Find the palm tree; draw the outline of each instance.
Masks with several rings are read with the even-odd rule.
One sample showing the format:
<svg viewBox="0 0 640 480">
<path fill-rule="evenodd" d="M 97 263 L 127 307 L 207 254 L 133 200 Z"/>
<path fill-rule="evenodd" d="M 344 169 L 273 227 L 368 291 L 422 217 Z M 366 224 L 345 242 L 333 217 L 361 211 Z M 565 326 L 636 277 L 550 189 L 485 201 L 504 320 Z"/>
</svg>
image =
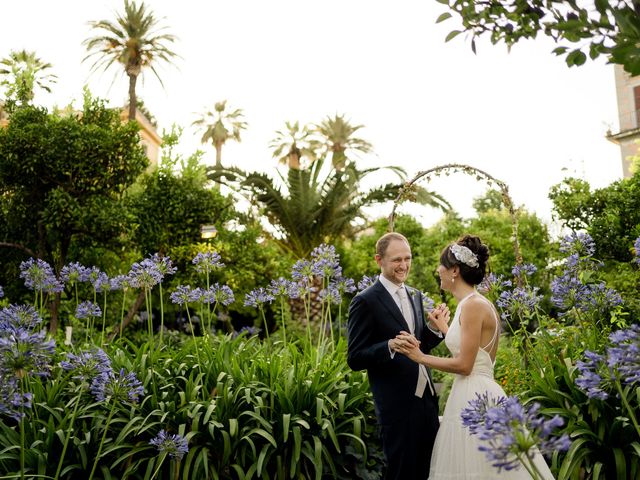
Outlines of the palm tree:
<svg viewBox="0 0 640 480">
<path fill-rule="evenodd" d="M 324 142 L 327 153 L 331 153 L 333 167 L 339 170 L 344 169 L 347 163 L 348 158 L 348 154 L 357 152 L 362 153 L 368 153 L 372 151 L 372 145 L 367 141 L 353 136 L 364 125 L 357 125 L 353 126 L 341 115 L 336 115 L 332 118 L 329 116 L 316 126 L 317 132 L 324 138 Z"/>
<path fill-rule="evenodd" d="M 271 141 L 270 146 L 273 150 L 273 157 L 278 159 L 279 163 L 295 169 L 301 168 L 301 163 L 303 166 L 309 165 L 317 159 L 319 150 L 322 144 L 315 131 L 311 128 L 307 126 L 301 127 L 297 120 L 295 123 L 285 122 L 286 130 L 281 130 L 276 132 L 276 137 Z M 307 159 L 306 163 L 303 159 Z"/>
<path fill-rule="evenodd" d="M 246 129 L 247 125 L 242 119 L 243 115 L 242 109 L 229 110 L 225 100 L 215 103 L 213 111 L 207 111 L 200 118 L 191 124 L 205 131 L 200 139 L 203 144 L 211 142 L 216 150 L 216 168 L 221 168 L 221 160 L 222 148 L 228 140 L 240 141 L 240 131 Z"/>
<path fill-rule="evenodd" d="M 6 97 L 11 101 L 18 101 L 23 105 L 30 103 L 34 97 L 34 91 L 36 87 L 51 93 L 50 85 L 56 82 L 57 76 L 47 72 L 53 65 L 44 62 L 36 56 L 35 52 L 24 50 L 19 51 L 11 51 L 8 57 L 3 58 L 0 62 L 0 76 L 4 77 L 0 83 L 0 85 L 7 87 Z"/>
<path fill-rule="evenodd" d="M 116 15 L 116 21 L 104 20 L 88 22 L 92 28 L 100 32 L 97 36 L 87 39 L 83 43 L 89 53 L 83 61 L 95 56 L 99 56 L 91 68 L 95 71 L 100 68 L 106 70 L 115 63 L 122 64 L 129 79 L 128 99 L 129 97 L 128 116 L 130 121 L 135 119 L 137 101 L 136 94 L 136 81 L 146 67 L 150 69 L 162 85 L 162 81 L 156 69 L 157 64 L 161 61 L 172 63 L 172 59 L 178 56 L 167 46 L 175 41 L 176 37 L 167 33 L 161 33 L 166 27 L 159 27 L 159 21 L 142 1 L 138 6 L 135 1 L 124 0 L 124 12 Z"/>
<path fill-rule="evenodd" d="M 220 182 L 224 178 L 234 190 L 248 193 L 256 203 L 262 207 L 269 223 L 275 229 L 274 240 L 283 250 L 292 254 L 297 258 L 305 258 L 315 247 L 324 242 L 331 242 L 341 237 L 354 235 L 359 228 L 355 221 L 365 218 L 364 207 L 394 200 L 403 184 L 404 172 L 400 167 L 385 167 L 399 175 L 398 184 L 391 183 L 363 191 L 361 187 L 364 178 L 381 169 L 376 167 L 359 171 L 352 162 L 343 169 L 324 168 L 325 158 L 319 158 L 306 168 L 289 168 L 285 175 L 278 171 L 279 182 L 262 173 L 248 173 L 236 168 L 219 169 L 213 168 L 209 170 L 210 179 Z M 417 194 L 415 200 L 448 211 L 451 207 L 441 196 L 423 192 Z"/>
</svg>

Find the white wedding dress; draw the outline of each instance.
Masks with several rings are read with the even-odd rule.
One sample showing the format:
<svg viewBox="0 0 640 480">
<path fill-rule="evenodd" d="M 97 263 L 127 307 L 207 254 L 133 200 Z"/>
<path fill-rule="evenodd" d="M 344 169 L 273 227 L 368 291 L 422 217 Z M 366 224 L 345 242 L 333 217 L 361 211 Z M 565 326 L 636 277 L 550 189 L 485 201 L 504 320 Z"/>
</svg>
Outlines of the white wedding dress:
<svg viewBox="0 0 640 480">
<path fill-rule="evenodd" d="M 521 480 L 531 480 L 530 476 L 524 467 L 508 471 L 503 469 L 499 472 L 486 457 L 485 452 L 479 451 L 480 441 L 461 424 L 461 411 L 468 406 L 469 401 L 475 399 L 477 393 L 483 394 L 487 392 L 494 397 L 506 396 L 505 392 L 494 379 L 494 363 L 488 353 L 497 339 L 499 325 L 495 309 L 491 306 L 496 318 L 496 330 L 494 336 L 487 346 L 479 348 L 472 371 L 468 376 L 456 374 L 452 386 L 437 435 L 431 460 L 430 480 L 476 479 Z M 460 317 L 461 305 L 471 295 L 480 295 L 474 292 L 460 300 L 444 342 L 453 356 L 459 355 L 461 339 Z M 541 455 L 537 453 L 535 457 L 536 466 L 545 479 L 553 480 L 553 476 Z M 479 296 L 489 303 L 484 297 Z"/>
</svg>

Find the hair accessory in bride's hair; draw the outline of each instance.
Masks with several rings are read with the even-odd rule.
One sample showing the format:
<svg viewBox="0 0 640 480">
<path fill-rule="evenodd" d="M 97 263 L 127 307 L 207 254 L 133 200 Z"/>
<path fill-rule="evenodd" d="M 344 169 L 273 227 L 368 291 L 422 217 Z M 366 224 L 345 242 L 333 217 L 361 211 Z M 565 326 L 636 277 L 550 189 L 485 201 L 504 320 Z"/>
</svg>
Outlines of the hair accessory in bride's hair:
<svg viewBox="0 0 640 480">
<path fill-rule="evenodd" d="M 453 254 L 457 260 L 471 267 L 479 267 L 478 259 L 477 255 L 472 252 L 468 247 L 454 243 L 450 246 L 450 250 Z"/>
</svg>

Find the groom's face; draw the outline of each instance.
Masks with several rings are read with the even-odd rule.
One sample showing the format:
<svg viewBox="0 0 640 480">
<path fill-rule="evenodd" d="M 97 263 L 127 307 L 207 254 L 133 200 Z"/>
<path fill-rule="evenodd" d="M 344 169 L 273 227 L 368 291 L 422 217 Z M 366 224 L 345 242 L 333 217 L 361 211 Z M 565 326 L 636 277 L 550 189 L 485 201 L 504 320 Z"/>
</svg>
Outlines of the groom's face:
<svg viewBox="0 0 640 480">
<path fill-rule="evenodd" d="M 381 272 L 384 277 L 396 284 L 399 285 L 405 282 L 408 276 L 411 266 L 411 259 L 412 259 L 410 246 L 404 240 L 392 239 L 382 256 L 376 254 L 376 260 L 381 269 Z"/>
</svg>

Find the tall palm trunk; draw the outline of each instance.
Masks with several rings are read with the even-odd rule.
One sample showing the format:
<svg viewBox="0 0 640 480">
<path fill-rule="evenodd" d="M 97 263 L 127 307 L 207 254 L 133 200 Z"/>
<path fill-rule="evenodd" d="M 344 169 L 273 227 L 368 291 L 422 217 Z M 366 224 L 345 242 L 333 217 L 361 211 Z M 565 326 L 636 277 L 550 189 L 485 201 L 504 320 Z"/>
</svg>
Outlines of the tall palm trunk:
<svg viewBox="0 0 640 480">
<path fill-rule="evenodd" d="M 217 142 L 216 144 L 215 142 L 216 160 L 216 169 L 219 169 L 218 170 L 222 168 L 221 160 L 222 150 L 223 143 L 219 142 Z M 220 190 L 220 182 L 215 182 L 217 183 L 213 186 L 216 190 Z"/>
<path fill-rule="evenodd" d="M 129 103 L 128 120 L 131 121 L 135 120 L 136 108 L 137 105 L 136 90 L 137 75 L 133 74 L 128 74 L 129 78 L 129 88 L 128 93 L 129 99 Z"/>
</svg>

